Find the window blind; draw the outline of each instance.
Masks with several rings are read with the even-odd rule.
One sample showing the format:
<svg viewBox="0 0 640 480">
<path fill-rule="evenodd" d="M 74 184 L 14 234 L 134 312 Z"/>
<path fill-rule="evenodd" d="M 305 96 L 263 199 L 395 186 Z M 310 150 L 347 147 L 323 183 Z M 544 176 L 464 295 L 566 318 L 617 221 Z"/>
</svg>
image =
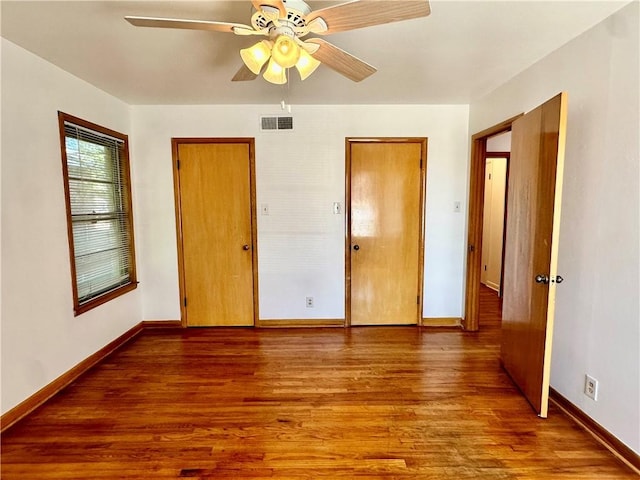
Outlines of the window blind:
<svg viewBox="0 0 640 480">
<path fill-rule="evenodd" d="M 65 121 L 64 129 L 72 235 L 78 305 L 82 305 L 99 296 L 132 282 L 131 215 L 128 198 L 130 189 L 124 163 L 125 147 L 123 140 Z"/>
</svg>

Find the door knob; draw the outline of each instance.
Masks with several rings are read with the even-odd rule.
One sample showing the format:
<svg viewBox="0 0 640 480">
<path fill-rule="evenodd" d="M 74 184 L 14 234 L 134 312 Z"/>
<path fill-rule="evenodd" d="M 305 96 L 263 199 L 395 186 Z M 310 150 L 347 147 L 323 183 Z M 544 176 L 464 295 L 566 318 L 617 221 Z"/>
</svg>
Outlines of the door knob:
<svg viewBox="0 0 640 480">
<path fill-rule="evenodd" d="M 548 284 L 549 282 L 549 277 L 546 275 L 540 274 L 535 277 L 536 284 L 537 283 Z"/>
<path fill-rule="evenodd" d="M 244 245 L 243 246 L 243 250 L 248 251 L 250 248 L 250 246 L 246 244 Z"/>
<path fill-rule="evenodd" d="M 357 244 L 353 246 L 353 249 L 356 251 L 358 251 L 360 248 L 358 244 Z"/>
<path fill-rule="evenodd" d="M 555 278 L 555 282 L 558 284 L 562 283 L 564 279 L 563 278 L 562 276 L 558 275 Z"/>
</svg>

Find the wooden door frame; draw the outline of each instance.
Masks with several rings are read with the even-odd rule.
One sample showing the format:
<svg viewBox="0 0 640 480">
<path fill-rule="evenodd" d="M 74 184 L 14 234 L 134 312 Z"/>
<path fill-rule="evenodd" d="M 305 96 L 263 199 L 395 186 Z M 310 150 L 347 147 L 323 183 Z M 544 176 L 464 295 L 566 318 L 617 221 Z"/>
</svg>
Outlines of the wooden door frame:
<svg viewBox="0 0 640 480">
<path fill-rule="evenodd" d="M 417 293 L 417 326 L 422 326 L 424 275 L 424 250 L 425 228 L 425 214 L 427 151 L 428 137 L 345 137 L 345 144 L 345 323 L 345 327 L 351 327 L 351 145 L 359 143 L 417 143 L 421 146 L 420 169 L 420 204 L 419 250 L 418 248 L 419 263 Z"/>
<path fill-rule="evenodd" d="M 180 299 L 181 323 L 183 328 L 187 328 L 187 311 L 184 299 L 186 295 L 185 284 L 184 253 L 184 247 L 182 229 L 181 195 L 179 171 L 179 145 L 184 144 L 248 144 L 249 152 L 250 187 L 251 229 L 251 240 L 253 287 L 253 320 L 254 326 L 258 324 L 259 315 L 258 290 L 258 263 L 257 240 L 256 187 L 255 166 L 255 138 L 213 138 L 175 137 L 171 139 L 172 149 L 173 176 L 177 242 L 179 287 Z"/>
<path fill-rule="evenodd" d="M 469 188 L 468 224 L 466 270 L 465 308 L 462 324 L 464 331 L 477 331 L 479 327 L 479 304 L 480 284 L 482 265 L 482 239 L 483 227 L 486 151 L 487 138 L 511 131 L 512 123 L 525 113 L 521 113 L 471 136 L 471 141 Z M 505 188 L 508 189 L 508 169 Z M 503 242 L 503 253 L 506 246 Z"/>
</svg>

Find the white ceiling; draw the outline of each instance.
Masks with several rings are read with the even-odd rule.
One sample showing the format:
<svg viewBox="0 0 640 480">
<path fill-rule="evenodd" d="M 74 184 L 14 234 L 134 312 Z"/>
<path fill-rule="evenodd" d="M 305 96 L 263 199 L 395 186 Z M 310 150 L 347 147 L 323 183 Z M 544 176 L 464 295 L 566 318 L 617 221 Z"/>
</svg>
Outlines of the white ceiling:
<svg viewBox="0 0 640 480">
<path fill-rule="evenodd" d="M 250 82 L 230 82 L 231 78 L 241 65 L 239 50 L 256 42 L 255 37 L 242 37 L 226 33 L 133 27 L 122 18 L 126 15 L 150 16 L 250 23 L 251 5 L 249 0 L 221 1 L 3 1 L 1 5 L 1 36 L 15 43 L 130 104 L 253 104 L 278 103 L 283 99 L 295 104 L 465 104 L 491 91 L 521 71 L 618 10 L 630 1 L 431 1 L 432 14 L 428 17 L 341 33 L 324 38 L 378 68 L 377 73 L 360 83 L 355 83 L 322 66 L 303 83 L 293 74 L 288 86 L 272 85 L 260 78 Z M 336 2 L 308 1 L 313 10 Z"/>
</svg>

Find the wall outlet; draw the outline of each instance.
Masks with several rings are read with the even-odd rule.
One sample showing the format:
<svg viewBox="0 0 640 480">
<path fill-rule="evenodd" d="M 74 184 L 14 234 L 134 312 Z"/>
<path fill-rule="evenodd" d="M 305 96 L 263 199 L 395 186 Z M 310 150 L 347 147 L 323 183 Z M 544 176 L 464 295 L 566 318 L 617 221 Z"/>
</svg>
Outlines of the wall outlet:
<svg viewBox="0 0 640 480">
<path fill-rule="evenodd" d="M 597 401 L 598 397 L 598 389 L 599 385 L 598 380 L 588 375 L 585 375 L 585 379 L 584 394 L 595 401 Z"/>
<path fill-rule="evenodd" d="M 310 296 L 306 297 L 306 307 L 309 308 L 313 308 L 314 306 L 314 298 Z"/>
</svg>

